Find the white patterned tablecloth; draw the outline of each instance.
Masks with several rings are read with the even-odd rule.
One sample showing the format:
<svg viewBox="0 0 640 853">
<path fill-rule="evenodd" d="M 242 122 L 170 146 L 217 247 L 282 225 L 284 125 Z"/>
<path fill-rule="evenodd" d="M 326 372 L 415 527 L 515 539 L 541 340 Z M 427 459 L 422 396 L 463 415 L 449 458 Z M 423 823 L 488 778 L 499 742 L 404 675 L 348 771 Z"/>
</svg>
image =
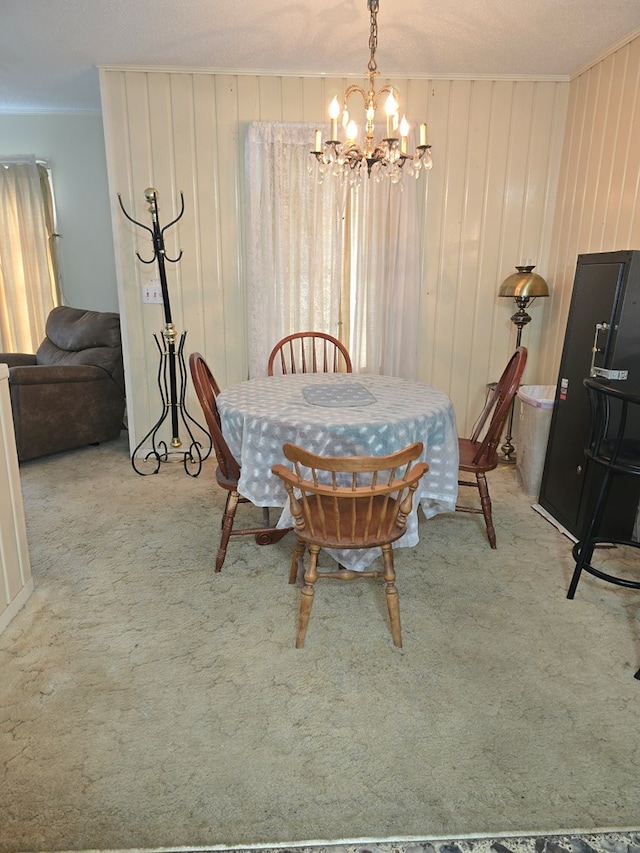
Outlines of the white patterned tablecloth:
<svg viewBox="0 0 640 853">
<path fill-rule="evenodd" d="M 417 441 L 424 444 L 422 458 L 431 466 L 419 485 L 414 510 L 407 521 L 407 531 L 393 546 L 412 547 L 418 543 L 417 506 L 421 507 L 426 518 L 455 509 L 458 487 L 458 444 L 454 411 L 450 400 L 444 393 L 424 384 L 388 376 L 356 374 L 292 374 L 253 379 L 227 388 L 217 398 L 223 433 L 241 468 L 239 492 L 258 506 L 285 507 L 277 526 L 293 526 L 283 483 L 270 470 L 278 462 L 288 464 L 282 452 L 283 443 L 291 442 L 321 455 L 341 456 L 360 455 L 387 455 Z M 331 555 L 348 568 L 363 570 L 380 554 L 380 549 L 329 551 Z"/>
</svg>

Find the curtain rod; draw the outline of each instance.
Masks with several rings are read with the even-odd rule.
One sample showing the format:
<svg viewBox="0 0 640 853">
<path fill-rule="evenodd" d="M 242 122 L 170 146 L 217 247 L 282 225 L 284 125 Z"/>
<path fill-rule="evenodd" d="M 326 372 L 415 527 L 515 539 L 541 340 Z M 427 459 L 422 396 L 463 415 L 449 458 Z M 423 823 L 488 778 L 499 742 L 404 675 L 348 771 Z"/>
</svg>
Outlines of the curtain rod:
<svg viewBox="0 0 640 853">
<path fill-rule="evenodd" d="M 50 169 L 50 160 L 38 158 L 34 155 L 27 155 L 0 156 L 0 165 L 4 166 L 22 164 L 31 164 L 42 165 Z"/>
</svg>

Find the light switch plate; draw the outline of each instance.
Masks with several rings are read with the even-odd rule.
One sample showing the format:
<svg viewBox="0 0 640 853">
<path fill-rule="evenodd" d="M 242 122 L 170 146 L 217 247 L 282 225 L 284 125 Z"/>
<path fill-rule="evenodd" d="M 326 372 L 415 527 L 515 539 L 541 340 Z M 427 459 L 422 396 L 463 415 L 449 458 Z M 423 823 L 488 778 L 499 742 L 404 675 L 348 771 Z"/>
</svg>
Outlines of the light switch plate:
<svg viewBox="0 0 640 853">
<path fill-rule="evenodd" d="M 161 287 L 159 279 L 153 279 L 142 285 L 142 299 L 143 303 L 157 303 L 162 304 L 163 300 Z"/>
</svg>

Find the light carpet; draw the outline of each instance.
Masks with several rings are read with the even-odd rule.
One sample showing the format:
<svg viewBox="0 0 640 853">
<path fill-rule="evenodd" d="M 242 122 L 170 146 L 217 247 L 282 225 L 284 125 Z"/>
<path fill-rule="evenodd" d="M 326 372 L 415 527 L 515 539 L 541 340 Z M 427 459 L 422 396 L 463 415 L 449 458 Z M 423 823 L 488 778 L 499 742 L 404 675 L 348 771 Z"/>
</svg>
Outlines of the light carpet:
<svg viewBox="0 0 640 853">
<path fill-rule="evenodd" d="M 489 549 L 480 517 L 451 514 L 420 523 L 420 546 L 396 551 L 404 648 L 393 648 L 380 584 L 319 582 L 305 649 L 293 648 L 299 589 L 286 584 L 292 538 L 261 548 L 251 538 L 232 539 L 222 574 L 212 573 L 224 494 L 213 483 L 213 461 L 194 480 L 175 463 L 164 465 L 156 476 L 140 477 L 132 470 L 124 435 L 120 441 L 23 464 L 21 471 L 35 592 L 0 638 L 0 853 L 23 851 L 210 848 L 216 845 L 285 845 L 317 839 L 418 839 L 579 832 L 640 826 L 638 738 L 640 715 L 638 592 L 612 587 L 585 576 L 572 603 L 564 598 L 572 568 L 571 543 L 532 509 L 511 466 L 489 474 L 499 549 Z"/>
</svg>

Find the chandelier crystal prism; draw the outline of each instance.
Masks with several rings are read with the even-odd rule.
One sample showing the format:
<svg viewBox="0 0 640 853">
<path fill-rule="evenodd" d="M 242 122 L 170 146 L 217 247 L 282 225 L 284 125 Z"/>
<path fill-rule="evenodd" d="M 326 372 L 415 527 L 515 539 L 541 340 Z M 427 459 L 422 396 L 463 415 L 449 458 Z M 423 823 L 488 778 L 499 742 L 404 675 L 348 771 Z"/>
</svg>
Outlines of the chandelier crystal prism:
<svg viewBox="0 0 640 853">
<path fill-rule="evenodd" d="M 341 106 L 337 96 L 333 98 L 329 108 L 330 120 L 330 139 L 323 142 L 321 130 L 315 131 L 315 148 L 311 153 L 311 166 L 321 183 L 327 174 L 344 181 L 351 186 L 361 183 L 364 173 L 378 181 L 388 179 L 401 186 L 404 173 L 417 179 L 422 171 L 432 169 L 431 147 L 427 142 L 427 127 L 425 123 L 420 124 L 419 143 L 413 155 L 408 153 L 408 141 L 411 128 L 405 116 L 399 121 L 399 92 L 394 86 L 386 85 L 375 91 L 374 81 L 379 74 L 375 57 L 377 46 L 377 18 L 380 0 L 366 0 L 370 14 L 370 36 L 369 40 L 370 56 L 367 73 L 368 89 L 352 84 L 345 90 Z M 363 145 L 358 144 L 359 129 L 349 112 L 349 101 L 352 95 L 359 95 L 363 98 L 365 123 Z M 386 136 L 377 142 L 374 141 L 375 116 L 385 94 L 384 108 L 386 116 Z M 338 139 L 338 121 L 341 111 L 344 140 Z"/>
</svg>

